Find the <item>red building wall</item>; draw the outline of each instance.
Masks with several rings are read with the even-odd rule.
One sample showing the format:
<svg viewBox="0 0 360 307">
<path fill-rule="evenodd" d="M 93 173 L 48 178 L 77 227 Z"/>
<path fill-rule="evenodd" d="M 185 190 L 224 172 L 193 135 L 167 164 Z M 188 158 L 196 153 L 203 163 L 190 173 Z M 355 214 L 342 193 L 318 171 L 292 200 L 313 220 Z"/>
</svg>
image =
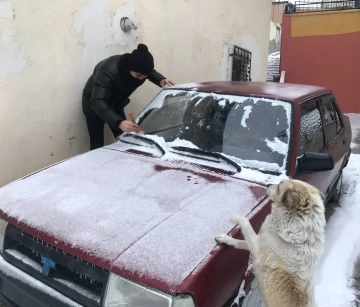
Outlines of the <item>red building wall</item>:
<svg viewBox="0 0 360 307">
<path fill-rule="evenodd" d="M 295 83 L 310 84 L 328 87 L 333 91 L 344 113 L 360 113 L 360 10 L 354 10 L 326 12 L 287 14 L 283 15 L 281 50 L 281 62 L 280 67 L 281 71 L 285 71 L 285 83 Z"/>
</svg>

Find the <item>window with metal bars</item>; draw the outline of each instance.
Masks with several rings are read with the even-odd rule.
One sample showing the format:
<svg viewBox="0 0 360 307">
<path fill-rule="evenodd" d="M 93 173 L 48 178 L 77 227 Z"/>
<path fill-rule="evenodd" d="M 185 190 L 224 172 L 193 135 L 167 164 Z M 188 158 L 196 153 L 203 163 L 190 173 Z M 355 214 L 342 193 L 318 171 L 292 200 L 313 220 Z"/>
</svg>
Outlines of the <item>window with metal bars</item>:
<svg viewBox="0 0 360 307">
<path fill-rule="evenodd" d="M 290 3 L 286 4 L 284 14 L 303 13 L 309 12 L 328 11 L 340 10 L 359 9 L 360 7 L 360 0 L 325 0 L 321 1 L 305 0 L 300 1 L 295 1 L 295 3 Z"/>
<path fill-rule="evenodd" d="M 252 53 L 249 51 L 244 49 L 237 46 L 234 46 L 234 50 L 232 56 L 233 56 L 232 75 L 232 81 L 251 81 L 251 63 Z"/>
</svg>

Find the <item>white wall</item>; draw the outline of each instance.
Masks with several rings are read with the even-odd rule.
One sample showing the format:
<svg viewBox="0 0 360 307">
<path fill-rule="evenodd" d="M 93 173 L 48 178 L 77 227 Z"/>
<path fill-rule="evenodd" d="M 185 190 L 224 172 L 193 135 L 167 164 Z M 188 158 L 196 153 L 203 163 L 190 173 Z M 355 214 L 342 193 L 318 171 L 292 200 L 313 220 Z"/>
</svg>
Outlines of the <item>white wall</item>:
<svg viewBox="0 0 360 307">
<path fill-rule="evenodd" d="M 276 51 L 280 51 L 281 33 L 281 25 L 278 24 L 278 23 L 271 21 L 270 22 L 270 27 L 269 46 L 269 54 Z"/>
<path fill-rule="evenodd" d="M 42 167 L 87 150 L 89 140 L 83 115 L 81 111 L 81 95 L 83 87 L 95 64 L 107 56 L 132 51 L 140 41 L 146 43 L 154 57 L 157 70 L 178 83 L 227 79 L 228 45 L 236 44 L 253 52 L 251 79 L 265 81 L 270 24 L 271 2 L 267 0 L 170 0 L 63 0 L 59 1 L 49 0 L 0 0 L 0 185 L 0 186 Z M 128 110 L 137 114 L 160 89 L 148 82 L 133 95 Z M 139 29 L 126 35 L 120 30 L 119 21 L 122 16 L 127 16 L 139 23 Z M 108 142 L 113 141 L 107 134 Z"/>
</svg>

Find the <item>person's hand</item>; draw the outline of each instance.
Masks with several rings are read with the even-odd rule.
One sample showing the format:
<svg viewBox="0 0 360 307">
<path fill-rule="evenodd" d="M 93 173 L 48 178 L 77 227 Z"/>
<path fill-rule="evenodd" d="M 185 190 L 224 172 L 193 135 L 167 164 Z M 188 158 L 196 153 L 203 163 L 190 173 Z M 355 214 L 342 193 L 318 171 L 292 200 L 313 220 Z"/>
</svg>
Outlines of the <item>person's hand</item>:
<svg viewBox="0 0 360 307">
<path fill-rule="evenodd" d="M 136 123 L 132 123 L 134 122 L 127 120 L 125 120 L 120 123 L 119 128 L 124 132 L 140 132 L 141 130 L 139 126 Z"/>
<path fill-rule="evenodd" d="M 164 79 L 160 81 L 160 83 L 161 87 L 165 88 L 163 87 L 167 86 L 174 86 L 175 84 L 174 82 L 168 79 Z"/>
</svg>

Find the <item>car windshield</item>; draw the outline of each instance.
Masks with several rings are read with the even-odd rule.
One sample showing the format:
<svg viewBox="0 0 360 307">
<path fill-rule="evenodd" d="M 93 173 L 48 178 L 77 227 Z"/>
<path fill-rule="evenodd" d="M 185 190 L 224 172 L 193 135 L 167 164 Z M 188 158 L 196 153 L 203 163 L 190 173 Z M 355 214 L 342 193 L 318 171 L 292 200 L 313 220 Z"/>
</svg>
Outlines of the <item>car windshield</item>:
<svg viewBox="0 0 360 307">
<path fill-rule="evenodd" d="M 187 144 L 205 151 L 224 154 L 244 167 L 267 171 L 280 173 L 285 171 L 289 146 L 291 107 L 290 103 L 281 101 L 259 98 L 176 90 L 164 90 L 139 114 L 139 124 L 144 132 L 164 138 L 165 142 L 174 142 L 182 140 L 182 144 Z"/>
</svg>

